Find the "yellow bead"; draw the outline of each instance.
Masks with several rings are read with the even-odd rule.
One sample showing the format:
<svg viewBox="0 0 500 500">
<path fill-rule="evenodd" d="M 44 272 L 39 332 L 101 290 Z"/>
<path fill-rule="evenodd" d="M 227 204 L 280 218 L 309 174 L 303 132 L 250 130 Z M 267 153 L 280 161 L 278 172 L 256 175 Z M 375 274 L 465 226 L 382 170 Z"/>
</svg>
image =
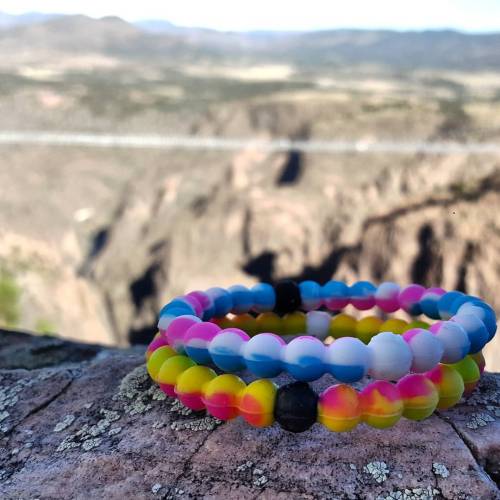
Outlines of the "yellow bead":
<svg viewBox="0 0 500 500">
<path fill-rule="evenodd" d="M 239 411 L 238 408 L 240 395 L 246 386 L 245 382 L 234 374 L 224 374 L 215 378 L 207 384 L 205 388 L 203 401 L 209 413 L 213 416 L 222 420 L 228 420 L 236 417 Z"/>
<path fill-rule="evenodd" d="M 239 402 L 239 410 L 242 417 L 251 425 L 257 427 L 264 427 L 272 425 L 274 421 L 274 404 L 277 390 L 277 386 L 268 379 L 260 379 L 251 383 L 241 392 Z"/>
<path fill-rule="evenodd" d="M 411 321 L 405 328 L 405 331 L 416 328 L 427 329 L 430 327 L 430 324 L 427 322 L 419 320 L 413 320 L 415 321 Z"/>
<path fill-rule="evenodd" d="M 255 318 L 251 314 L 245 313 L 233 317 L 230 323 L 231 323 L 230 327 L 235 328 L 241 329 L 247 333 L 251 336 L 257 332 L 257 327 Z"/>
<path fill-rule="evenodd" d="M 368 344 L 372 337 L 378 333 L 383 322 L 381 319 L 375 316 L 370 316 L 362 319 L 357 322 L 355 331 L 357 338 L 358 338 L 365 343 Z"/>
<path fill-rule="evenodd" d="M 157 377 L 157 381 L 162 384 L 171 385 L 175 385 L 180 374 L 189 368 L 196 365 L 196 363 L 186 356 L 180 355 L 175 355 L 166 360 L 162 365 L 158 373 Z"/>
<path fill-rule="evenodd" d="M 401 334 L 405 332 L 408 326 L 408 323 L 401 319 L 393 318 L 386 321 L 380 325 L 380 332 L 391 332 L 397 334 Z"/>
<path fill-rule="evenodd" d="M 289 313 L 283 317 L 284 333 L 288 335 L 302 334 L 306 334 L 306 315 L 300 311 Z"/>
<path fill-rule="evenodd" d="M 272 312 L 265 312 L 258 315 L 256 319 L 256 329 L 259 334 L 264 332 L 269 333 L 282 334 L 284 329 L 283 321 L 281 317 L 276 314 Z"/>
<path fill-rule="evenodd" d="M 175 387 L 175 392 L 180 401 L 186 406 L 196 411 L 204 409 L 203 396 L 206 385 L 217 376 L 214 370 L 204 366 L 192 366 L 184 371 L 178 376 Z"/>
<path fill-rule="evenodd" d="M 178 354 L 169 346 L 164 346 L 157 349 L 150 355 L 146 365 L 147 370 L 150 376 L 154 381 L 158 381 L 158 375 L 161 368 L 164 362 L 170 358 Z"/>
<path fill-rule="evenodd" d="M 357 322 L 355 318 L 349 315 L 341 313 L 332 318 L 330 325 L 330 335 L 335 338 L 350 336 L 355 336 L 356 326 Z"/>
</svg>

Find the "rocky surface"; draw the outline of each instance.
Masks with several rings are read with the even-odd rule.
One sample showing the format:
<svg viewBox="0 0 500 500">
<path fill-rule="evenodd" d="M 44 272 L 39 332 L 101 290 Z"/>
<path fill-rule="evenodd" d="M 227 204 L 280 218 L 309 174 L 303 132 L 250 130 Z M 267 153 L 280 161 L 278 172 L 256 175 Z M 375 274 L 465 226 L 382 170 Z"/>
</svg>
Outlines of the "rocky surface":
<svg viewBox="0 0 500 500">
<path fill-rule="evenodd" d="M 470 399 L 452 410 L 440 413 L 420 424 L 402 420 L 391 431 L 379 431 L 363 426 L 348 434 L 332 434 L 319 425 L 300 435 L 286 434 L 276 426 L 263 430 L 251 428 L 239 420 L 221 423 L 203 414 L 193 414 L 166 397 L 150 383 L 144 368 L 142 348 L 123 350 L 77 345 L 48 338 L 35 338 L 2 330 L 0 386 L 0 496 L 5 499 L 102 498 L 245 498 L 426 499 L 498 499 L 500 474 L 500 376 L 489 373 Z M 318 390 L 332 381 L 322 380 L 314 384 Z"/>
</svg>

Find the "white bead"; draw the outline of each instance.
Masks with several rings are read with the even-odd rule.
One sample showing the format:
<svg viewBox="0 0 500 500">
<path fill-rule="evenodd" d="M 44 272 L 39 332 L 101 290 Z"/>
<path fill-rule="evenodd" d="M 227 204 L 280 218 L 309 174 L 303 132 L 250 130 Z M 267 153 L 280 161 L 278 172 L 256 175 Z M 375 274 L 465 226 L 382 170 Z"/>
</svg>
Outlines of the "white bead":
<svg viewBox="0 0 500 500">
<path fill-rule="evenodd" d="M 412 354 L 410 348 L 401 336 L 390 332 L 383 332 L 374 336 L 371 340 L 368 345 L 371 357 L 371 366 L 368 373 L 376 379 L 385 380 L 397 380 L 405 375 L 409 372 L 412 362 Z"/>
<path fill-rule="evenodd" d="M 306 326 L 307 334 L 315 337 L 323 341 L 329 334 L 329 330 L 331 321 L 331 316 L 327 312 L 321 311 L 309 311 L 306 316 Z"/>
</svg>

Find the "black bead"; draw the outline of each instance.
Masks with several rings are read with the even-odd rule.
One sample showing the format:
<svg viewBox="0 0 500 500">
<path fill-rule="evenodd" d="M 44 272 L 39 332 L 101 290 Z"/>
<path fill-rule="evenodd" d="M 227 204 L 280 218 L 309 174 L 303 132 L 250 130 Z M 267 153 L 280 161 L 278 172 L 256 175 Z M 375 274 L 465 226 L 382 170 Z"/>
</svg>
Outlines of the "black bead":
<svg viewBox="0 0 500 500">
<path fill-rule="evenodd" d="M 301 296 L 299 286 L 293 280 L 284 280 L 279 282 L 274 286 L 276 298 L 274 311 L 281 315 L 295 311 L 301 306 Z"/>
<path fill-rule="evenodd" d="M 295 382 L 283 386 L 278 389 L 275 402 L 274 415 L 276 420 L 282 428 L 288 431 L 296 433 L 303 432 L 310 428 L 317 421 L 317 410 L 318 396 L 310 387 L 306 382 Z"/>
</svg>

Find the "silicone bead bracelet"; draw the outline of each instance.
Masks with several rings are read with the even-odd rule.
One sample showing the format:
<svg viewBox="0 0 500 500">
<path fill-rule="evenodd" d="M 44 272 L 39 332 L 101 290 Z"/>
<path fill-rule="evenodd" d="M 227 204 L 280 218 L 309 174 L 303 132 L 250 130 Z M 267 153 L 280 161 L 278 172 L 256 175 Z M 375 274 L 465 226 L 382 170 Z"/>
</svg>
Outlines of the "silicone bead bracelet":
<svg viewBox="0 0 500 500">
<path fill-rule="evenodd" d="M 250 424 L 256 427 L 270 426 L 275 420 L 284 430 L 302 433 L 318 421 L 330 430 L 338 432 L 349 431 L 362 422 L 376 428 L 384 429 L 395 425 L 401 417 L 418 421 L 428 417 L 437 409 L 446 409 L 456 404 L 465 392 L 470 393 L 478 382 L 480 377 L 481 355 L 468 356 L 456 365 L 439 364 L 433 369 L 423 374 L 408 374 L 395 384 L 387 381 L 374 381 L 359 392 L 347 384 L 332 385 L 318 396 L 306 382 L 295 382 L 278 388 L 269 378 L 256 380 L 247 385 L 241 378 L 233 374 L 218 375 L 210 368 L 198 365 L 187 356 L 179 355 L 169 346 L 160 346 L 150 355 L 147 364 L 148 373 L 167 395 L 178 398 L 184 405 L 196 411 L 205 409 L 213 416 L 221 420 L 228 420 L 241 416 Z"/>
<path fill-rule="evenodd" d="M 173 300 L 162 309 L 158 326 L 170 345 L 179 353 L 186 353 L 195 361 L 201 363 L 213 363 L 223 370 L 230 372 L 248 369 L 258 376 L 273 377 L 285 370 L 301 381 L 311 381 L 329 372 L 342 382 L 351 382 L 359 380 L 368 373 L 376 380 L 397 380 L 411 371 L 420 373 L 430 370 L 440 362 L 457 363 L 467 355 L 480 351 L 496 332 L 496 319 L 491 308 L 475 297 L 466 296 L 460 292 L 449 292 L 436 288 L 428 289 L 414 284 L 401 289 L 395 283 L 383 283 L 377 288 L 369 282 L 361 281 L 349 287 L 342 282 L 330 281 L 323 287 L 313 282 L 304 282 L 299 285 L 287 280 L 274 286 L 260 284 L 250 290 L 238 284 L 226 290 L 216 287 L 203 292 L 195 292 Z M 367 346 L 357 338 L 347 337 L 326 347 L 316 336 L 322 339 L 329 323 L 324 311 L 309 311 L 306 318 L 294 309 L 300 306 L 309 309 L 323 305 L 334 310 L 344 307 L 349 303 L 363 311 L 376 305 L 386 313 L 401 308 L 413 316 L 426 311 L 432 316 L 451 319 L 438 322 L 431 326 L 429 332 L 419 327 L 408 331 L 402 337 L 392 332 L 382 331 L 371 338 Z M 273 333 L 258 334 L 251 339 L 244 330 L 233 328 L 221 329 L 207 320 L 214 316 L 224 317 L 228 312 L 245 313 L 256 307 L 260 310 L 273 309 L 293 320 L 285 323 L 294 326 L 288 333 L 298 333 L 302 327 L 314 334 L 297 338 L 287 345 L 282 338 Z"/>
</svg>

